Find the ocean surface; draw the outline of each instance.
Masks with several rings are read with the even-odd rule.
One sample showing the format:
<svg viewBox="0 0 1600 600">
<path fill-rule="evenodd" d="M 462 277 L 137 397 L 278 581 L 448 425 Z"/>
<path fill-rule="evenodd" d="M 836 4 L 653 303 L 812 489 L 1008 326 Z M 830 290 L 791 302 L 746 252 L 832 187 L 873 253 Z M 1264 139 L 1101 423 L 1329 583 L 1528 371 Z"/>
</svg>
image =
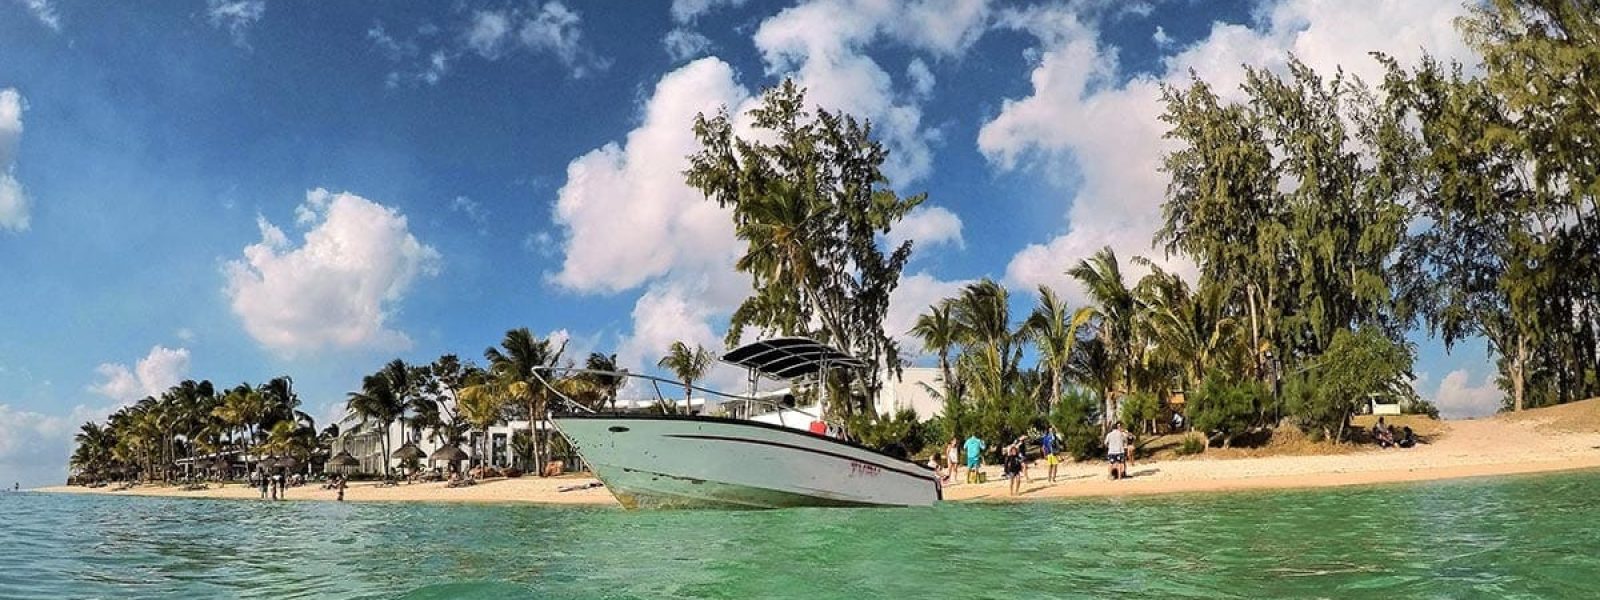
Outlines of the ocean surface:
<svg viewBox="0 0 1600 600">
<path fill-rule="evenodd" d="M 229 501 L 0 493 L 0 598 L 822 598 L 1408 598 L 1600 598 L 1600 472 L 1343 489 L 1004 505 L 949 504 L 923 509 L 809 509 L 745 512 L 625 512 L 619 509 L 498 506 Z"/>
</svg>

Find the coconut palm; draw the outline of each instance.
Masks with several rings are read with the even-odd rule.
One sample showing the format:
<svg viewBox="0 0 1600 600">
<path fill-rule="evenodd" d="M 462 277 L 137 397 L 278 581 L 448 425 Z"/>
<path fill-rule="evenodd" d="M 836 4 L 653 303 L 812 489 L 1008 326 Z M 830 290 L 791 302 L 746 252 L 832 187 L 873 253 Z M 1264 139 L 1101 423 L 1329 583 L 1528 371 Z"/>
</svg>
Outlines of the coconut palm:
<svg viewBox="0 0 1600 600">
<path fill-rule="evenodd" d="M 1139 359 L 1140 349 L 1135 328 L 1140 308 L 1137 298 L 1124 279 L 1115 252 L 1108 246 L 1068 270 L 1067 274 L 1078 280 L 1094 304 L 1079 310 L 1094 319 L 1096 332 L 1103 342 L 1110 358 L 1116 366 L 1117 375 L 1115 383 L 1103 400 L 1106 404 L 1106 418 L 1104 428 L 1109 429 L 1116 417 L 1116 395 L 1127 393 L 1131 383 L 1129 369 Z"/>
<path fill-rule="evenodd" d="M 958 330 L 956 322 L 951 317 L 951 301 L 945 300 L 929 306 L 929 311 L 919 316 L 909 333 L 922 341 L 924 351 L 935 353 L 937 358 L 944 386 L 944 397 L 947 402 L 957 397 L 957 383 L 954 377 L 950 355 L 952 350 L 958 343 Z"/>
<path fill-rule="evenodd" d="M 1040 362 L 1050 372 L 1050 396 L 1041 408 L 1046 415 L 1061 397 L 1064 378 L 1076 344 L 1079 329 L 1090 319 L 1089 313 L 1069 311 L 1067 305 L 1051 288 L 1040 285 L 1039 290 L 1039 302 L 1023 325 L 1024 335 L 1033 342 L 1039 352 Z"/>
<path fill-rule="evenodd" d="M 346 406 L 348 411 L 359 418 L 361 427 L 376 425 L 380 427 L 383 456 L 384 475 L 387 480 L 390 474 L 389 445 L 389 433 L 391 425 L 398 419 L 403 409 L 402 402 L 391 386 L 390 380 L 381 373 L 364 377 L 361 391 L 349 393 Z"/>
<path fill-rule="evenodd" d="M 669 348 L 668 353 L 658 361 L 657 366 L 671 371 L 684 385 L 685 412 L 690 412 L 693 383 L 703 377 L 710 368 L 712 361 L 711 354 L 698 344 L 691 348 L 682 341 L 675 341 Z"/>
<path fill-rule="evenodd" d="M 510 394 L 497 389 L 502 383 L 480 371 L 471 379 L 467 380 L 456 400 L 457 409 L 462 418 L 475 430 L 479 433 L 478 439 L 486 444 L 488 436 L 488 429 L 501 420 Z M 474 448 L 473 458 L 487 458 L 488 447 Z"/>
<path fill-rule="evenodd" d="M 566 340 L 555 346 L 550 339 L 540 339 L 524 327 L 507 331 L 499 348 L 491 347 L 484 351 L 491 375 L 501 383 L 493 388 L 505 395 L 508 401 L 519 403 L 527 409 L 529 438 L 533 439 L 533 471 L 543 474 L 543 469 L 537 467 L 543 464 L 544 441 L 537 431 L 538 424 L 543 418 L 550 391 L 543 385 L 537 384 L 534 374 L 536 369 L 556 366 L 565 350 Z"/>
<path fill-rule="evenodd" d="M 617 355 L 594 352 L 589 355 L 585 363 L 585 368 L 592 371 L 603 371 L 608 373 L 589 373 L 585 375 L 585 379 L 602 394 L 602 399 L 610 405 L 612 412 L 616 410 L 617 393 L 625 381 L 624 375 L 610 373 L 627 373 L 618 368 Z"/>
</svg>

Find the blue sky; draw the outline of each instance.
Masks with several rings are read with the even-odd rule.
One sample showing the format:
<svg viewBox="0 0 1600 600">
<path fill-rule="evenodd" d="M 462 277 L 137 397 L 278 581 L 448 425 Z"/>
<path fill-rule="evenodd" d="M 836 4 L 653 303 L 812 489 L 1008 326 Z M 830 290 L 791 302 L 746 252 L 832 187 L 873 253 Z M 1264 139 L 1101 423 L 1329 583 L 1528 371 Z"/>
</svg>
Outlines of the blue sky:
<svg viewBox="0 0 1600 600">
<path fill-rule="evenodd" d="M 1302 0 L 1000 3 L 981 0 L 884 0 L 424 3 L 310 3 L 198 0 L 136 5 L 39 0 L 0 0 L 0 480 L 58 481 L 75 426 L 186 377 L 231 384 L 289 374 L 318 420 L 331 416 L 362 375 L 392 357 L 425 362 L 447 351 L 474 358 L 512 326 L 568 337 L 574 352 L 614 351 L 635 368 L 649 363 L 675 338 L 713 344 L 749 282 L 728 268 L 737 249 L 725 215 L 681 184 L 682 156 L 693 148 L 687 125 L 696 112 L 744 105 L 761 88 L 791 75 L 812 90 L 812 101 L 871 118 L 895 155 L 889 170 L 901 191 L 929 191 L 929 204 L 902 229 L 918 247 L 889 324 L 902 330 L 922 307 L 973 279 L 992 276 L 1014 289 L 1019 312 L 1041 283 L 1081 298 L 1060 271 L 1101 245 L 1147 256 L 1165 179 L 1153 168 L 1162 153 L 1158 87 L 1192 70 L 1229 88 L 1244 63 L 1279 69 L 1292 51 L 1313 66 L 1376 73 L 1365 52 L 1378 49 L 1412 60 L 1423 50 L 1473 61 L 1449 22 L 1461 9 L 1455 0 L 1406 2 Z M 1481 342 L 1448 354 L 1420 334 L 1419 392 L 1455 415 L 1481 414 L 1499 404 Z"/>
</svg>

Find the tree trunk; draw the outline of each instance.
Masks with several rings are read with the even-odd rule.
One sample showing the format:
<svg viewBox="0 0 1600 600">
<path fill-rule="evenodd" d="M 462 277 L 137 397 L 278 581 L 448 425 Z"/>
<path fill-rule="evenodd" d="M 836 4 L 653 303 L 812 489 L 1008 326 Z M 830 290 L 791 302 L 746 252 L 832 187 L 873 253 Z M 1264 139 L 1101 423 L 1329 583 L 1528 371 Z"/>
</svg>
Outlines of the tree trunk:
<svg viewBox="0 0 1600 600">
<path fill-rule="evenodd" d="M 1261 378 L 1262 370 L 1260 352 L 1260 340 L 1255 287 L 1253 283 L 1246 286 L 1247 301 L 1251 328 L 1251 354 L 1257 378 Z"/>
<path fill-rule="evenodd" d="M 1528 354 L 1526 336 L 1519 333 L 1517 337 L 1517 344 L 1516 353 L 1511 366 L 1514 406 L 1514 410 L 1519 412 L 1525 409 L 1525 371 Z"/>
<path fill-rule="evenodd" d="M 529 431 L 530 435 L 529 442 L 531 448 L 533 465 L 533 469 L 540 477 L 544 476 L 543 462 L 537 427 L 540 416 L 536 411 L 536 407 L 534 402 L 530 400 L 529 407 Z"/>
</svg>

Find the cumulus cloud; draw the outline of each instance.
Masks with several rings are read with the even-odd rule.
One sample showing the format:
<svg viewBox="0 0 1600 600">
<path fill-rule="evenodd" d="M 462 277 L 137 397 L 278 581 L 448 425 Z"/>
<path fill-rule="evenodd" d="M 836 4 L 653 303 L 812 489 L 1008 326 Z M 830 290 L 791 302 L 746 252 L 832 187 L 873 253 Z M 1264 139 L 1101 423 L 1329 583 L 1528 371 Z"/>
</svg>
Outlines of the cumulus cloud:
<svg viewBox="0 0 1600 600">
<path fill-rule="evenodd" d="M 156 396 L 183 380 L 189 372 L 190 352 L 185 348 L 170 348 L 157 344 L 131 368 L 121 363 L 101 363 L 95 370 L 101 381 L 88 386 L 88 390 L 112 400 L 120 405 L 130 403 L 147 396 Z"/>
<path fill-rule="evenodd" d="M 265 0 L 207 0 L 207 17 L 212 26 L 225 30 L 231 35 L 235 43 L 241 46 L 247 46 L 246 35 L 249 29 L 263 17 L 266 9 Z"/>
<path fill-rule="evenodd" d="M 680 27 L 669 31 L 662 41 L 664 48 L 673 61 L 678 62 L 686 61 L 702 55 L 708 52 L 712 46 L 711 40 L 702 34 Z"/>
<path fill-rule="evenodd" d="M 19 4 L 29 12 L 35 19 L 48 28 L 58 33 L 61 29 L 61 24 L 59 16 L 51 0 L 17 0 Z"/>
<path fill-rule="evenodd" d="M 449 203 L 449 209 L 453 212 L 462 214 L 476 226 L 480 235 L 487 235 L 487 225 L 490 212 L 479 203 L 466 196 L 458 196 Z"/>
<path fill-rule="evenodd" d="M 1431 399 L 1443 418 L 1473 418 L 1494 414 L 1500 410 L 1505 395 L 1490 377 L 1485 377 L 1478 385 L 1472 385 L 1470 374 L 1463 368 L 1451 372 L 1442 379 Z"/>
<path fill-rule="evenodd" d="M 868 44 L 885 38 L 936 56 L 953 58 L 966 50 L 986 29 L 990 12 L 987 0 L 924 0 L 902 3 L 873 0 L 812 0 L 787 9 L 762 22 L 753 38 L 770 75 L 791 76 L 809 91 L 808 99 L 815 105 L 871 119 L 880 138 L 892 152 L 884 170 L 895 184 L 902 185 L 926 176 L 931 168 L 932 144 L 938 140 L 939 132 L 923 127 L 920 95 L 897 95 L 890 75 L 864 51 Z"/>
<path fill-rule="evenodd" d="M 921 341 L 909 333 L 918 316 L 928 311 L 930 307 L 946 298 L 955 297 L 963 287 L 974 282 L 970 280 L 944 281 L 924 271 L 903 277 L 898 287 L 891 293 L 889 309 L 885 316 L 884 327 L 886 333 L 899 341 L 903 355 L 907 357 L 923 356 Z"/>
<path fill-rule="evenodd" d="M 633 328 L 622 340 L 618 360 L 628 368 L 649 368 L 673 341 L 704 344 L 709 348 L 721 347 L 711 322 L 726 317 L 748 289 L 748 278 L 735 272 L 732 265 L 741 247 L 734 236 L 731 215 L 683 182 L 688 156 L 699 148 L 690 128 L 696 114 L 741 107 L 751 98 L 748 91 L 736 82 L 732 68 L 717 58 L 702 58 L 681 67 L 661 78 L 642 110 L 641 124 L 620 143 L 609 143 L 570 162 L 566 182 L 559 191 L 553 218 L 563 230 L 563 265 L 551 280 L 564 288 L 581 293 L 611 293 L 645 287 L 632 310 Z M 548 238 L 541 235 L 540 247 L 549 247 Z"/>
<path fill-rule="evenodd" d="M 1213 84 L 1220 94 L 1237 96 L 1244 64 L 1282 70 L 1291 52 L 1316 69 L 1328 71 L 1340 65 L 1370 81 L 1377 79 L 1380 66 L 1367 55 L 1373 50 L 1388 52 L 1403 61 L 1415 60 L 1425 48 L 1439 56 L 1461 58 L 1470 54 L 1452 25 L 1465 8 L 1452 0 L 1423 2 L 1286 0 L 1263 9 L 1253 25 L 1215 24 L 1209 35 L 1164 60 L 1164 73 L 1124 79 L 1118 68 L 1115 49 L 1103 47 L 1092 30 L 1068 9 L 1042 8 L 1006 12 L 997 19 L 1001 26 L 1027 32 L 1038 40 L 1029 96 L 1005 100 L 999 113 L 981 127 L 977 147 L 1001 171 L 1037 166 L 1039 172 L 1068 174 L 1056 182 L 1074 189 L 1065 211 L 1064 234 L 1023 248 L 1007 267 L 1007 280 L 1020 286 L 1051 285 L 1075 297 L 1076 288 L 1062 273 L 1070 264 L 1109 244 L 1123 257 L 1140 253 L 1165 263 L 1164 267 L 1192 275 L 1194 267 L 1185 260 L 1166 260 L 1150 246 L 1158 225 L 1167 177 L 1159 171 L 1161 156 L 1172 148 L 1161 122 L 1160 84 L 1183 84 L 1191 70 Z"/>
<path fill-rule="evenodd" d="M 294 247 L 285 232 L 262 218 L 257 218 L 262 241 L 245 247 L 242 259 L 230 261 L 223 269 L 227 280 L 225 293 L 247 332 L 259 343 L 286 356 L 328 348 L 359 348 L 395 349 L 409 347 L 407 335 L 390 327 L 388 322 L 416 278 L 438 273 L 439 252 L 419 241 L 409 230 L 407 218 L 396 210 L 350 193 L 333 193 L 320 188 L 308 192 L 304 203 L 296 209 L 297 224 L 306 229 L 299 247 Z"/>
<path fill-rule="evenodd" d="M 962 237 L 962 222 L 956 214 L 945 208 L 936 206 L 922 206 L 915 209 L 896 225 L 887 238 L 891 245 L 897 246 L 907 240 L 915 242 L 914 248 L 919 251 L 943 244 L 961 247 L 965 244 Z"/>
<path fill-rule="evenodd" d="M 729 268 L 737 248 L 730 214 L 686 185 L 682 172 L 688 167 L 687 156 L 699 148 L 690 128 L 696 113 L 713 114 L 723 106 L 740 107 L 750 95 L 735 79 L 731 68 L 719 59 L 705 57 L 662 77 L 644 108 L 641 125 L 629 133 L 622 144 L 609 143 L 570 162 L 565 185 L 559 190 L 554 220 L 566 230 L 564 263 L 553 279 L 562 286 L 582 292 L 615 292 L 633 288 L 674 271 L 697 273 Z"/>
<path fill-rule="evenodd" d="M 23 231 L 30 227 L 30 211 L 29 200 L 22 185 L 15 177 L 15 159 L 23 128 L 22 113 L 27 107 L 20 93 L 14 88 L 0 89 L 0 230 Z"/>
</svg>

